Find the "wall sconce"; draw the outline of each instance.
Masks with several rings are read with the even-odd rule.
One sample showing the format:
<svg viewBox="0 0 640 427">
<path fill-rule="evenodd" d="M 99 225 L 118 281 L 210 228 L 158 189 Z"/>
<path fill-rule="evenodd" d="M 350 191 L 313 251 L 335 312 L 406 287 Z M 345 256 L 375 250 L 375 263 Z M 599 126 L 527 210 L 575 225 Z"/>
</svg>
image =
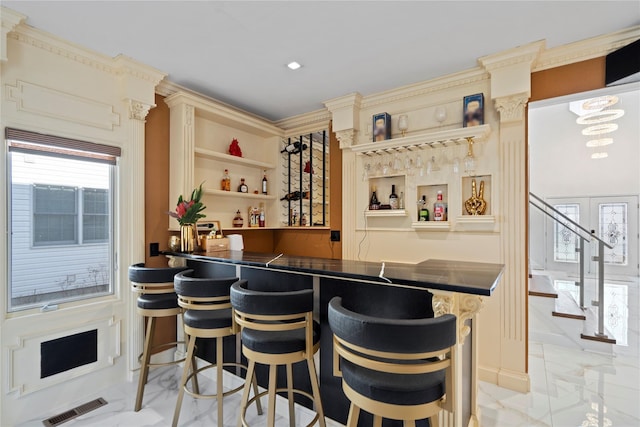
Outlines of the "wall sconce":
<svg viewBox="0 0 640 427">
<path fill-rule="evenodd" d="M 408 116 L 404 114 L 403 115 L 399 115 L 398 120 L 398 128 L 401 132 L 402 133 L 402 137 L 405 137 L 406 132 L 408 129 Z"/>
</svg>

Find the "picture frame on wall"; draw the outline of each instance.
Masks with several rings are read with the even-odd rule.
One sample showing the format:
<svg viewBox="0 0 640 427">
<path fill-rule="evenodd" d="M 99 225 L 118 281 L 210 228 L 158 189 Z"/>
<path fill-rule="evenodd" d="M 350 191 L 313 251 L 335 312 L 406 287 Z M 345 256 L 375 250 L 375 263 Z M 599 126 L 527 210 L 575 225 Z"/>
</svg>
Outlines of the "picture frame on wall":
<svg viewBox="0 0 640 427">
<path fill-rule="evenodd" d="M 471 95 L 463 97 L 463 127 L 478 126 L 484 124 L 484 97 L 483 93 Z"/>
<path fill-rule="evenodd" d="M 387 113 L 378 113 L 373 116 L 373 142 L 382 141 L 389 139 L 391 139 L 391 116 Z"/>
</svg>

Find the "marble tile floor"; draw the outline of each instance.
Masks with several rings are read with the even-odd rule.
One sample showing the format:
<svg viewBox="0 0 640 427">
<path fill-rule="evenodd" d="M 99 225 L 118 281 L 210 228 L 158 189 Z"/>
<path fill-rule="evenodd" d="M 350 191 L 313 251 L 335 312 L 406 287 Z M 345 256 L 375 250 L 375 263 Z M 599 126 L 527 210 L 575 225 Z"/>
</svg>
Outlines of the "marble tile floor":
<svg viewBox="0 0 640 427">
<path fill-rule="evenodd" d="M 553 344 L 531 342 L 530 347 L 529 364 L 531 380 L 531 391 L 525 394 L 516 392 L 481 381 L 479 389 L 480 425 L 486 427 L 544 426 L 563 427 L 640 427 L 640 361 L 636 355 L 607 354 L 573 349 Z M 70 402 L 68 408 L 61 408 L 60 412 L 97 397 L 104 397 L 108 404 L 84 415 L 64 423 L 63 427 L 101 427 L 105 426 L 122 427 L 167 426 L 171 424 L 180 372 L 179 367 L 171 366 L 152 370 L 145 394 L 143 409 L 137 413 L 133 411 L 137 382 L 127 382 L 95 393 L 82 402 Z M 216 400 L 198 400 L 185 396 L 180 421 L 180 426 L 195 427 L 216 425 Z M 240 393 L 225 398 L 225 426 L 236 427 Z M 277 426 L 289 426 L 286 405 L 278 404 Z M 247 420 L 250 425 L 265 425 L 265 416 L 258 417 L 253 406 L 248 413 Z M 304 408 L 297 408 L 297 425 L 305 425 L 312 415 Z M 20 424 L 20 427 L 42 427 L 41 418 Z M 200 382 L 209 389 L 214 387 L 213 381 L 205 380 Z M 335 421 L 327 419 L 329 427 L 340 426 Z"/>
</svg>

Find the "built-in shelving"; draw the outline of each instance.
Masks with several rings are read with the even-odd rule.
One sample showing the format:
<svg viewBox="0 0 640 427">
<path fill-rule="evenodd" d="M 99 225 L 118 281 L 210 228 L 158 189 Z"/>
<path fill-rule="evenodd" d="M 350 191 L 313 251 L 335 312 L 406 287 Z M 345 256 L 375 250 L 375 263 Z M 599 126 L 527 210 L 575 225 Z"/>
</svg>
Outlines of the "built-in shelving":
<svg viewBox="0 0 640 427">
<path fill-rule="evenodd" d="M 413 229 L 420 230 L 433 230 L 446 231 L 450 230 L 450 221 L 420 221 L 418 222 L 413 222 L 411 226 Z"/>
</svg>

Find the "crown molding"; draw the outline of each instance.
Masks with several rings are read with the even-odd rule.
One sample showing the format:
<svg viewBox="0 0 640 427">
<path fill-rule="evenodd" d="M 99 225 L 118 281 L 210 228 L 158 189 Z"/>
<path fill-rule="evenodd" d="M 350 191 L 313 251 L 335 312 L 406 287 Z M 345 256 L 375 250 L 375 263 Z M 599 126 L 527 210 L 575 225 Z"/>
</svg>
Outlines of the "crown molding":
<svg viewBox="0 0 640 427">
<path fill-rule="evenodd" d="M 361 104 L 362 100 L 362 96 L 358 92 L 355 92 L 339 97 L 328 100 L 323 102 L 327 109 L 332 112 L 339 109 L 355 107 L 355 108 L 359 108 Z"/>
<path fill-rule="evenodd" d="M 1 26 L 0 39 L 0 61 L 3 62 L 7 61 L 7 35 L 14 30 L 17 26 L 22 24 L 27 19 L 26 15 L 21 14 L 7 8 L 0 6 L 0 22 Z"/>
<path fill-rule="evenodd" d="M 362 100 L 361 108 L 366 108 L 378 105 L 383 105 L 413 97 L 417 97 L 453 88 L 489 80 L 489 75 L 479 67 L 478 67 L 430 80 L 404 86 L 364 97 Z"/>
<path fill-rule="evenodd" d="M 123 55 L 119 55 L 113 58 L 64 40 L 51 34 L 22 23 L 15 27 L 15 31 L 9 33 L 6 37 L 28 45 L 48 52 L 106 73 L 118 76 L 127 75 L 152 83 L 155 87 L 167 74 L 152 67 L 132 59 Z"/>
<path fill-rule="evenodd" d="M 279 120 L 273 123 L 278 127 L 284 130 L 286 134 L 304 134 L 326 129 L 328 128 L 332 115 L 327 109 L 321 109 L 314 111 L 294 116 Z"/>
<path fill-rule="evenodd" d="M 532 68 L 540 54 L 544 50 L 546 43 L 545 39 L 521 46 L 478 58 L 478 63 L 489 72 L 506 67 L 518 64 L 529 63 L 529 68 Z"/>
<path fill-rule="evenodd" d="M 615 32 L 596 37 L 583 40 L 549 49 L 542 52 L 533 68 L 533 72 L 545 70 L 604 56 L 611 52 L 620 48 L 640 38 L 640 25 L 638 25 Z"/>
</svg>

